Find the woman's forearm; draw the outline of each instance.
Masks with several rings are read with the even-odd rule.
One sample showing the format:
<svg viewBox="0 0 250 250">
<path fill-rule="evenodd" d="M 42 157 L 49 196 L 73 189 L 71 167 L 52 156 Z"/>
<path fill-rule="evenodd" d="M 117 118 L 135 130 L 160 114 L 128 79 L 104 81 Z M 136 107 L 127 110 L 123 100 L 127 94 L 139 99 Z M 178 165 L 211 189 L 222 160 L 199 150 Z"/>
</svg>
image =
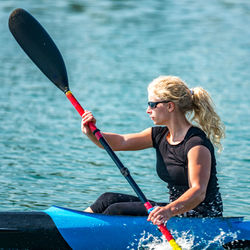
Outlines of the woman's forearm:
<svg viewBox="0 0 250 250">
<path fill-rule="evenodd" d="M 102 148 L 103 148 L 102 144 L 100 143 L 98 139 L 97 139 L 93 133 L 88 133 L 90 134 L 86 134 L 89 139 L 95 144 L 99 147 Z"/>
<path fill-rule="evenodd" d="M 118 134 L 112 133 L 101 132 L 102 135 L 106 141 L 109 145 L 114 151 L 123 150 L 123 146 L 124 138 L 123 136 Z M 98 146 L 98 147 L 103 148 L 102 144 L 99 141 L 92 132 L 90 132 L 86 134 L 87 136 L 92 142 Z"/>
<path fill-rule="evenodd" d="M 103 136 L 110 146 L 114 151 L 122 151 L 141 150 L 147 148 L 152 147 L 151 130 L 151 128 L 138 133 L 120 135 L 122 134 L 110 133 L 102 132 Z M 103 148 L 96 138 L 88 133 L 87 135 L 91 141 L 92 140 L 98 147 Z"/>
<path fill-rule="evenodd" d="M 183 214 L 195 208 L 196 207 L 204 200 L 205 196 L 205 192 L 203 192 L 201 188 L 195 187 L 191 187 L 193 188 L 188 189 L 185 193 L 176 200 L 167 205 L 162 207 L 158 206 L 155 207 L 153 211 L 151 211 L 148 217 L 148 221 L 152 221 L 154 225 L 160 225 L 164 223 L 172 217 L 178 215 Z"/>
<path fill-rule="evenodd" d="M 82 117 L 81 125 L 81 129 L 84 134 L 95 144 L 99 147 L 102 148 L 103 148 L 102 144 L 99 141 L 91 131 L 88 125 L 89 122 L 96 124 L 96 120 L 95 118 L 90 111 L 85 110 L 85 112 Z M 123 137 L 117 134 L 107 133 L 105 133 L 101 132 L 101 133 L 113 150 L 116 150 L 117 147 L 119 151 L 119 147 L 122 143 Z"/>
<path fill-rule="evenodd" d="M 196 187 L 193 187 L 189 189 L 182 195 L 176 200 L 167 205 L 166 208 L 168 208 L 171 212 L 173 217 L 177 215 L 182 214 L 191 210 L 198 206 L 205 198 L 206 192 L 200 188 Z"/>
<path fill-rule="evenodd" d="M 107 133 L 101 132 L 104 138 L 112 149 L 112 150 L 117 151 L 117 150 L 121 150 L 122 146 L 123 138 L 121 135 L 113 133 Z M 95 144 L 98 146 L 98 147 L 103 148 L 102 144 L 100 143 L 94 135 L 95 134 L 90 133 L 86 135 L 89 137 L 88 138 Z"/>
</svg>

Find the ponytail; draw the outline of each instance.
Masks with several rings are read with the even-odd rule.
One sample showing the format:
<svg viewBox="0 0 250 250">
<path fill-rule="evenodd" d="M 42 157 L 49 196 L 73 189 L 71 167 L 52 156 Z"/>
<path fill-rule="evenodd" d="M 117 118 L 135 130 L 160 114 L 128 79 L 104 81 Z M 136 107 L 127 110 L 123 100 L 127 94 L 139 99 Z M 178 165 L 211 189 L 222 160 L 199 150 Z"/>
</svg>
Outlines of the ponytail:
<svg viewBox="0 0 250 250">
<path fill-rule="evenodd" d="M 191 94 L 193 102 L 193 117 L 190 119 L 198 124 L 206 134 L 207 136 L 218 149 L 219 153 L 222 149 L 221 139 L 225 137 L 225 128 L 219 116 L 215 111 L 213 102 L 207 91 L 200 87 L 196 87 L 191 90 Z"/>
</svg>

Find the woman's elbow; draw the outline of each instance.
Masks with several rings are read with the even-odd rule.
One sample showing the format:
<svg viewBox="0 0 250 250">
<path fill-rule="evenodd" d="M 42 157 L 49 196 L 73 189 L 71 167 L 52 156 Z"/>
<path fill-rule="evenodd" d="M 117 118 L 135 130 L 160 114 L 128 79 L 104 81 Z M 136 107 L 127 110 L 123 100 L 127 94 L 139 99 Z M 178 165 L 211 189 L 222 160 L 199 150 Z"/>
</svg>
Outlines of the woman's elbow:
<svg viewBox="0 0 250 250">
<path fill-rule="evenodd" d="M 196 189 L 194 195 L 195 193 L 194 197 L 196 198 L 197 203 L 199 203 L 199 204 L 205 200 L 206 196 L 206 189 L 199 186 L 197 186 L 192 188 Z"/>
<path fill-rule="evenodd" d="M 200 203 L 204 201 L 206 197 L 206 192 L 205 192 L 201 194 L 200 197 Z"/>
<path fill-rule="evenodd" d="M 205 200 L 206 196 L 206 190 L 202 189 L 199 189 L 197 193 L 197 197 L 199 201 L 199 203 L 203 202 Z"/>
</svg>

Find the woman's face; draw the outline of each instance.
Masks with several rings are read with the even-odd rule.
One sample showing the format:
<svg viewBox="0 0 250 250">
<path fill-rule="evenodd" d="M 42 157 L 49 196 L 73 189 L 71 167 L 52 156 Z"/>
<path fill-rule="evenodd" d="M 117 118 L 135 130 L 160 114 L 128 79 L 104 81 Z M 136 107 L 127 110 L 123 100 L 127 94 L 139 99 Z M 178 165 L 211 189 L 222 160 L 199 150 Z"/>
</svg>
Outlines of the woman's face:
<svg viewBox="0 0 250 250">
<path fill-rule="evenodd" d="M 146 111 L 149 115 L 150 117 L 153 121 L 155 125 L 165 125 L 168 123 L 169 117 L 168 104 L 170 103 L 159 103 L 155 106 L 157 107 L 150 107 L 149 105 Z M 165 100 L 160 99 L 154 95 L 150 93 L 148 95 L 148 101 L 150 102 L 152 102 L 167 101 Z"/>
</svg>

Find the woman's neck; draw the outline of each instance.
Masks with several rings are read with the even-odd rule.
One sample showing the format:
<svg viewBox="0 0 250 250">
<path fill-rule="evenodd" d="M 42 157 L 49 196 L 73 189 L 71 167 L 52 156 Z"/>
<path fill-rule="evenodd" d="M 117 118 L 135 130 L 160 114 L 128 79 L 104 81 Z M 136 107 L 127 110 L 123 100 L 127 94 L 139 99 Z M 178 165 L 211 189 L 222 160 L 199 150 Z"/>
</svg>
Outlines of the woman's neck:
<svg viewBox="0 0 250 250">
<path fill-rule="evenodd" d="M 169 143 L 174 145 L 180 143 L 185 137 L 187 133 L 187 132 L 192 125 L 190 123 L 186 118 L 185 116 L 183 117 L 179 116 L 181 117 L 175 117 L 175 119 L 172 119 L 168 125 L 167 126 L 169 130 L 169 132 L 167 136 L 167 140 Z"/>
</svg>

